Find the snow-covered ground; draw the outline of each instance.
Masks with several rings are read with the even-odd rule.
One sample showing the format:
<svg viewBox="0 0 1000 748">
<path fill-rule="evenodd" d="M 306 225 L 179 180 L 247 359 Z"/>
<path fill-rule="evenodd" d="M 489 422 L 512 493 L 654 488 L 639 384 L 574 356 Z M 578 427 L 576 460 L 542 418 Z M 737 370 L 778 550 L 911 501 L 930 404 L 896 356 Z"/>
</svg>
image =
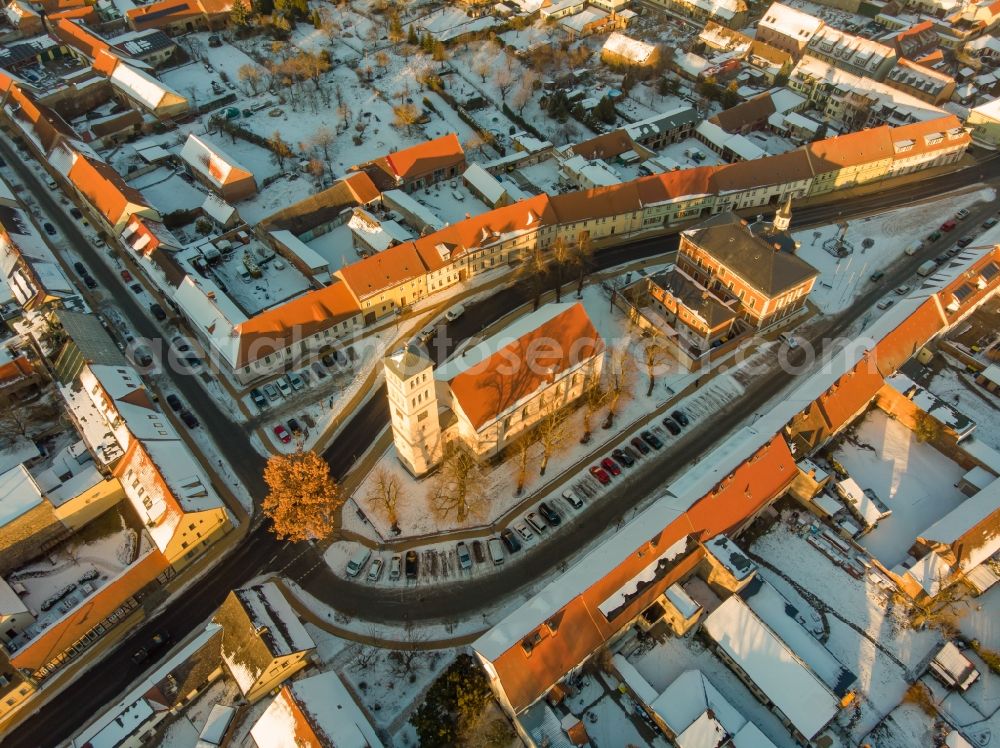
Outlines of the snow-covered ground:
<svg viewBox="0 0 1000 748">
<path fill-rule="evenodd" d="M 996 193 L 992 188 L 981 189 L 936 198 L 931 206 L 924 204 L 883 212 L 857 219 L 796 232 L 793 237 L 801 244 L 798 254 L 821 273 L 809 298 L 824 314 L 834 314 L 848 307 L 858 295 L 870 286 L 869 276 L 877 270 L 885 269 L 901 256 L 908 245 L 925 237 L 934 230 L 950 215 L 959 209 L 995 199 Z M 853 254 L 838 259 L 823 248 L 824 242 L 835 238 L 843 225 L 847 226 L 844 238 L 854 247 Z M 865 239 L 873 239 L 874 245 L 867 249 L 862 245 Z M 954 239 L 958 240 L 963 235 L 956 229 Z"/>
<path fill-rule="evenodd" d="M 917 667 L 941 641 L 940 633 L 931 629 L 916 631 L 909 626 L 906 610 L 867 578 L 857 579 L 831 563 L 827 557 L 807 541 L 808 529 L 798 530 L 783 520 L 750 547 L 766 564 L 758 572 L 801 610 L 816 609 L 796 591 L 803 589 L 820 601 L 831 631 L 825 645 L 842 664 L 858 676 L 859 705 L 843 711 L 838 720 L 853 736 L 855 744 L 898 704 Z"/>
<path fill-rule="evenodd" d="M 966 498 L 955 486 L 966 470 L 928 444 L 919 442 L 912 431 L 877 408 L 873 408 L 854 432 L 847 436 L 835 452 L 835 457 L 863 489 L 870 489 L 890 507 L 892 514 L 879 522 L 878 526 L 859 540 L 860 544 L 890 569 L 905 559 L 917 535 L 960 504 Z"/>
</svg>

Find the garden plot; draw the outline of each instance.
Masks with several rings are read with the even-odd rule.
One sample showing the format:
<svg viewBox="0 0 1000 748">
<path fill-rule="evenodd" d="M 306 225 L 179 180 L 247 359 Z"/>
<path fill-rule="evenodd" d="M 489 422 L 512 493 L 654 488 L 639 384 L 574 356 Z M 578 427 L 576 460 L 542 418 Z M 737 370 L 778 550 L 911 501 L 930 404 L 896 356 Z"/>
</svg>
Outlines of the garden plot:
<svg viewBox="0 0 1000 748">
<path fill-rule="evenodd" d="M 850 306 L 855 298 L 871 286 L 869 278 L 873 272 L 885 269 L 901 256 L 908 245 L 924 238 L 942 222 L 943 218 L 964 207 L 968 208 L 978 203 L 993 200 L 996 194 L 993 189 L 985 188 L 974 192 L 935 198 L 932 210 L 925 204 L 883 212 L 858 219 L 795 232 L 793 237 L 801 244 L 798 255 L 816 268 L 820 275 L 809 298 L 824 314 L 834 314 Z M 824 249 L 824 243 L 835 240 L 843 225 L 847 227 L 843 238 L 853 247 L 853 253 L 839 258 Z M 871 240 L 874 244 L 866 249 L 864 245 L 865 240 Z"/>
<path fill-rule="evenodd" d="M 892 514 L 878 523 L 877 527 L 859 539 L 859 543 L 888 568 L 893 568 L 907 557 L 909 549 L 919 534 L 956 507 L 966 498 L 955 486 L 965 472 L 963 468 L 928 444 L 919 442 L 912 431 L 877 408 L 873 408 L 857 428 L 845 438 L 835 453 L 835 457 L 863 489 L 870 489 L 892 509 Z"/>
</svg>

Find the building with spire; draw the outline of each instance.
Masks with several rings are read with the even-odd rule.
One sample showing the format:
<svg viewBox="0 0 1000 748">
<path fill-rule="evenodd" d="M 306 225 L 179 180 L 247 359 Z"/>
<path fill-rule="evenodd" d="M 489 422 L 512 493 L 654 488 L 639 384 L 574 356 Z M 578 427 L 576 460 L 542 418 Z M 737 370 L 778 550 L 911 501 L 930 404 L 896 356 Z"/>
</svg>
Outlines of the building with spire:
<svg viewBox="0 0 1000 748">
<path fill-rule="evenodd" d="M 605 346 L 581 302 L 549 304 L 525 316 L 497 334 L 472 345 L 437 368 L 421 347 L 413 343 L 385 357 L 384 364 L 394 443 L 399 461 L 418 478 L 434 469 L 441 460 L 446 443 L 457 442 L 481 460 L 495 457 L 549 414 L 571 405 L 600 380 Z"/>
<path fill-rule="evenodd" d="M 801 309 L 805 305 L 819 272 L 797 254 L 798 244 L 789 232 L 792 214 L 790 197 L 778 210 L 770 223 L 759 217 L 753 224 L 728 211 L 714 216 L 698 226 L 682 233 L 678 252 L 677 267 L 734 309 L 740 317 L 756 329 L 769 327 Z"/>
</svg>

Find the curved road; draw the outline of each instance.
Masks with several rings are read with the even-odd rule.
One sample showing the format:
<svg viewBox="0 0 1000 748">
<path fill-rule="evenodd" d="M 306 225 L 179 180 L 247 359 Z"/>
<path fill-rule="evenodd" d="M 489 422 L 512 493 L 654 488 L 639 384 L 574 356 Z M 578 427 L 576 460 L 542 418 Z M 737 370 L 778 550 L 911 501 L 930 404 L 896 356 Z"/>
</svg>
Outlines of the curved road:
<svg viewBox="0 0 1000 748">
<path fill-rule="evenodd" d="M 53 744 L 71 735 L 133 682 L 144 670 L 131 663 L 130 654 L 155 631 L 169 631 L 178 641 L 212 614 L 230 590 L 265 572 L 281 572 L 349 616 L 377 617 L 387 621 L 453 619 L 477 611 L 527 585 L 584 547 L 611 524 L 617 522 L 638 500 L 662 486 L 788 383 L 783 378 L 760 378 L 749 386 L 738 407 L 720 414 L 712 423 L 697 426 L 673 448 L 669 462 L 661 459 L 661 469 L 633 473 L 630 484 L 620 483 L 568 526 L 515 563 L 508 563 L 502 574 L 476 580 L 424 587 L 417 585 L 403 593 L 349 582 L 333 574 L 310 544 L 278 543 L 262 525 L 254 528 L 235 550 L 213 567 L 204 584 L 195 584 L 183 596 L 165 605 L 94 668 L 98 677 L 82 676 L 5 738 L 4 745 L 30 747 Z M 990 154 L 974 167 L 894 187 L 888 194 L 863 195 L 828 205 L 796 209 L 794 217 L 798 226 L 905 204 L 966 186 L 982 174 L 991 181 L 1000 175 L 1000 154 Z M 139 307 L 135 296 L 123 288 L 117 275 L 102 262 L 77 225 L 66 216 L 34 173 L 0 143 L 0 151 L 90 268 L 102 288 L 115 289 L 115 301 L 142 336 L 159 337 L 160 333 Z M 219 448 L 257 500 L 266 492 L 261 477 L 264 460 L 251 446 L 247 434 L 234 428 L 224 412 L 196 381 L 174 374 L 176 386 L 198 414 Z M 386 398 L 378 391 L 357 412 L 325 455 L 336 478 L 340 478 L 387 424 Z M 829 338 L 846 329 L 890 288 L 908 279 L 920 262 L 939 253 L 950 242 L 948 238 L 896 263 L 878 287 L 874 285 L 846 313 L 832 321 L 822 335 Z M 455 342 L 470 336 L 532 296 L 526 287 L 513 287 L 468 307 L 465 315 L 447 328 Z M 598 251 L 595 257 L 596 270 L 675 249 L 678 239 L 675 234 Z"/>
</svg>

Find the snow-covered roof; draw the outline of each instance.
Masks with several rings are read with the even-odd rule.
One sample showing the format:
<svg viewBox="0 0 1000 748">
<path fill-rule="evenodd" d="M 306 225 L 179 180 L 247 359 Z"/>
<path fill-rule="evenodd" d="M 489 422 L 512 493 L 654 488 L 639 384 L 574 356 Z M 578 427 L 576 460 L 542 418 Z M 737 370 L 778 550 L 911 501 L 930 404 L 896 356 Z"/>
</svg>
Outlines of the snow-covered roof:
<svg viewBox="0 0 1000 748">
<path fill-rule="evenodd" d="M 578 33 L 582 33 L 590 25 L 607 19 L 609 15 L 606 11 L 590 7 L 588 7 L 581 12 L 559 19 L 560 26 L 570 29 Z"/>
<path fill-rule="evenodd" d="M 974 113 L 982 117 L 996 120 L 1000 120 L 1000 97 L 992 100 L 971 109 L 970 114 Z"/>
<path fill-rule="evenodd" d="M 575 155 L 561 163 L 561 168 L 569 174 L 573 175 L 587 187 L 615 186 L 622 183 L 622 178 L 607 164 L 603 160 L 593 159 L 589 160 L 580 155 Z"/>
<path fill-rule="evenodd" d="M 506 192 L 504 186 L 491 174 L 477 164 L 473 163 L 464 172 L 463 177 L 469 184 L 472 188 L 484 196 L 490 204 L 495 204 L 501 200 Z"/>
<path fill-rule="evenodd" d="M 649 706 L 678 737 L 674 740 L 680 748 L 716 748 L 723 743 L 726 735 L 735 736 L 749 724 L 748 719 L 726 699 L 700 670 L 686 670 L 679 675 Z M 740 748 L 752 745 L 762 748 L 773 748 L 773 744 L 761 735 L 763 742 L 732 743 Z"/>
<path fill-rule="evenodd" d="M 750 582 L 740 595 L 763 623 L 778 635 L 785 643 L 837 696 L 844 697 L 857 681 L 857 676 L 842 665 L 838 659 L 811 633 L 803 625 L 806 619 L 803 614 L 771 584 L 758 576 Z"/>
<path fill-rule="evenodd" d="M 688 548 L 688 537 L 684 536 L 667 548 L 659 555 L 651 559 L 646 566 L 607 598 L 598 606 L 600 611 L 610 619 L 614 617 L 614 612 L 627 604 L 629 600 L 651 582 L 655 580 L 663 567 L 667 566 L 685 554 Z"/>
<path fill-rule="evenodd" d="M 274 240 L 285 247 L 288 251 L 292 253 L 307 267 L 312 271 L 323 271 L 329 269 L 329 262 L 288 230 L 277 230 L 270 233 Z"/>
<path fill-rule="evenodd" d="M 223 225 L 227 224 L 237 209 L 213 193 L 208 193 L 201 207 L 204 213 L 214 220 Z"/>
<path fill-rule="evenodd" d="M 274 583 L 269 582 L 257 586 L 236 590 L 234 593 L 242 605 L 252 626 L 261 632 L 261 636 L 274 658 L 314 649 L 316 645 L 284 595 Z"/>
<path fill-rule="evenodd" d="M 954 431 L 960 440 L 972 432 L 976 427 L 975 422 L 963 413 L 927 389 L 919 385 L 902 372 L 898 372 L 886 378 L 886 383 L 913 403 L 916 407 L 930 415 L 944 426 Z"/>
<path fill-rule="evenodd" d="M 695 615 L 703 607 L 693 600 L 679 583 L 675 583 L 668 588 L 664 593 L 667 598 L 681 614 L 684 618 L 688 619 Z"/>
<path fill-rule="evenodd" d="M 254 725 L 250 732 L 258 748 L 298 748 L 303 745 L 329 745 L 338 748 L 382 748 L 383 743 L 335 671 L 328 671 L 289 684 L 279 693 Z"/>
<path fill-rule="evenodd" d="M 113 85 L 154 111 L 161 103 L 165 97 L 172 96 L 182 99 L 184 98 L 160 81 L 150 75 L 121 61 L 115 68 L 110 78 Z"/>
<path fill-rule="evenodd" d="M 656 52 L 656 46 L 632 38 L 619 32 L 613 32 L 609 36 L 602 48 L 602 53 L 607 53 L 618 56 L 634 64 L 640 65 L 647 64 Z"/>
<path fill-rule="evenodd" d="M 384 191 L 382 196 L 384 204 L 388 207 L 395 207 L 407 213 L 435 231 L 443 229 L 447 224 L 426 206 L 420 203 L 408 193 L 397 189 Z"/>
<path fill-rule="evenodd" d="M 154 670 L 124 697 L 84 730 L 75 736 L 72 741 L 73 748 L 115 748 L 122 744 L 157 713 L 167 714 L 167 706 L 152 701 L 152 695 L 158 693 L 158 684 L 203 647 L 219 632 L 220 626 L 210 622 L 205 629 L 168 660 Z"/>
<path fill-rule="evenodd" d="M 253 177 L 252 173 L 247 169 L 243 167 L 216 144 L 192 133 L 188 137 L 180 153 L 181 159 L 200 174 L 209 180 L 217 189 L 236 181 Z"/>
<path fill-rule="evenodd" d="M 961 568 L 965 571 L 973 568 L 1000 550 L 1000 522 L 989 521 L 992 516 L 1000 510 L 1000 479 L 996 479 L 989 485 L 961 503 L 954 509 L 921 533 L 919 537 L 931 542 L 953 545 L 974 528 L 985 522 L 990 524 L 985 529 L 985 535 L 979 545 L 965 548 L 960 563 Z"/>
<path fill-rule="evenodd" d="M 800 733 L 811 741 L 835 716 L 839 708 L 839 700 L 826 686 L 771 629 L 765 626 L 739 595 L 732 595 L 704 620 L 703 629 L 781 712 Z"/>
<path fill-rule="evenodd" d="M 20 464 L 0 475 L 0 528 L 20 517 L 41 503 L 44 499 L 34 479 L 25 467 Z"/>
<path fill-rule="evenodd" d="M 933 597 L 951 580 L 954 570 L 937 552 L 931 551 L 919 560 L 907 567 L 901 564 L 892 570 L 899 576 L 909 576 L 929 595 Z"/>
<path fill-rule="evenodd" d="M 11 615 L 27 613 L 28 609 L 24 602 L 21 598 L 4 579 L 0 578 L 0 618 Z"/>
<path fill-rule="evenodd" d="M 986 488 L 997 479 L 996 475 L 982 467 L 977 465 L 963 475 L 963 480 L 979 490 Z"/>
<path fill-rule="evenodd" d="M 793 39 L 804 45 L 818 31 L 824 26 L 824 21 L 809 14 L 775 1 L 763 15 L 758 26 L 771 30 Z"/>
<path fill-rule="evenodd" d="M 720 534 L 705 542 L 705 548 L 736 580 L 741 581 L 754 575 L 757 569 L 756 563 L 733 541 L 724 534 Z"/>
<path fill-rule="evenodd" d="M 879 508 L 857 483 L 854 479 L 849 477 L 837 482 L 836 487 L 842 498 L 851 505 L 868 526 L 873 526 L 890 513 Z"/>
<path fill-rule="evenodd" d="M 196 326 L 232 366 L 236 366 L 238 360 L 239 344 L 239 335 L 235 327 L 247 321 L 247 317 L 217 285 L 209 279 L 195 278 L 188 274 L 175 290 L 173 299 L 189 321 Z"/>
</svg>

